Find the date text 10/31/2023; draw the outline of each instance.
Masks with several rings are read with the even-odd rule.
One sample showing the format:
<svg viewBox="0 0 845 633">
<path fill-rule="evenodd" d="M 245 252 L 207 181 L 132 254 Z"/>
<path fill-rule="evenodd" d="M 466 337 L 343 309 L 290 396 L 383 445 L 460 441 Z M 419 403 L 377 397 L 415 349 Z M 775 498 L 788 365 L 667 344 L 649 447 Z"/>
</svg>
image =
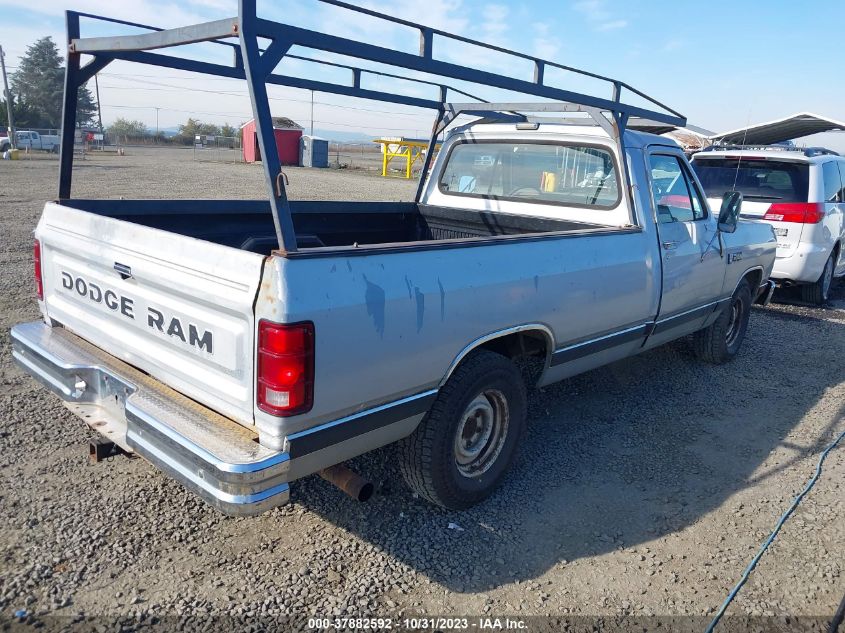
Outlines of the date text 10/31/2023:
<svg viewBox="0 0 845 633">
<path fill-rule="evenodd" d="M 524 620 L 505 617 L 426 617 L 421 616 L 396 619 L 390 618 L 368 618 L 364 617 L 354 618 L 309 618 L 307 628 L 320 631 L 339 630 L 373 630 L 378 631 L 395 630 L 402 631 L 409 630 L 451 631 L 468 630 L 495 631 L 512 630 L 516 631 L 527 630 L 527 624 Z"/>
</svg>

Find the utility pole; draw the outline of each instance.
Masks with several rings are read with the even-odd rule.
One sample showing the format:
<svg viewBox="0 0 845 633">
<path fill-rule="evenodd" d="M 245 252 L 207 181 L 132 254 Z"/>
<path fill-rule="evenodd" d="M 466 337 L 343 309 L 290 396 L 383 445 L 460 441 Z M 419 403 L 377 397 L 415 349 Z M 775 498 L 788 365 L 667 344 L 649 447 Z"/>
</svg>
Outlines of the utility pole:
<svg viewBox="0 0 845 633">
<path fill-rule="evenodd" d="M 314 90 L 311 90 L 311 116 L 310 133 L 313 138 L 314 132 Z"/>
<path fill-rule="evenodd" d="M 98 75 L 96 74 L 94 75 L 95 83 L 95 89 L 97 102 L 98 114 L 99 127 L 99 131 L 102 136 L 103 130 L 102 115 L 100 97 L 98 82 Z"/>
<path fill-rule="evenodd" d="M 9 90 L 5 64 L 5 54 L 3 51 L 2 46 L 0 46 L 0 68 L 2 68 L 2 72 L 4 85 L 4 92 L 7 109 L 9 136 L 9 140 L 11 148 L 16 149 L 16 137 L 13 117 L 11 95 Z"/>
<path fill-rule="evenodd" d="M 156 139 L 158 138 L 159 132 L 159 112 L 160 108 L 158 107 L 154 107 L 154 108 L 156 112 Z"/>
</svg>

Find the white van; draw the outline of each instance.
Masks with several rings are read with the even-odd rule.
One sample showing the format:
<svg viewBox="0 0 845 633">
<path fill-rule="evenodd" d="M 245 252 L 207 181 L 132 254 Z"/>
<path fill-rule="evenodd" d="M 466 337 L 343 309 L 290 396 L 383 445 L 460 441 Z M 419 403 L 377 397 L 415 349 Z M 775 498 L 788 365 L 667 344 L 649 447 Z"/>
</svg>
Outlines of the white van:
<svg viewBox="0 0 845 633">
<path fill-rule="evenodd" d="M 845 159 L 833 151 L 821 148 L 798 149 L 793 147 L 764 146 L 755 148 L 716 148 L 698 153 L 693 157 L 692 163 L 711 205 L 718 205 L 725 192 L 735 189 L 743 193 L 741 218 L 771 224 L 777 237 L 778 247 L 772 277 L 781 286 L 800 285 L 803 299 L 817 305 L 823 304 L 828 298 L 833 279 L 845 275 Z"/>
</svg>

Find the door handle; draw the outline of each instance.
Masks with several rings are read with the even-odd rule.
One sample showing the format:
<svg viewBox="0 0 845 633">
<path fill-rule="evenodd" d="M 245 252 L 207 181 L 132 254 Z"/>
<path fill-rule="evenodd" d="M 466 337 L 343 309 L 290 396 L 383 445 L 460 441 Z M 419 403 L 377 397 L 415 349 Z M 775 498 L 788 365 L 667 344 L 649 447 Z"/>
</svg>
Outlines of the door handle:
<svg viewBox="0 0 845 633">
<path fill-rule="evenodd" d="M 678 242 L 670 241 L 665 241 L 661 243 L 663 244 L 662 245 L 665 250 L 674 250 L 678 247 Z"/>
</svg>

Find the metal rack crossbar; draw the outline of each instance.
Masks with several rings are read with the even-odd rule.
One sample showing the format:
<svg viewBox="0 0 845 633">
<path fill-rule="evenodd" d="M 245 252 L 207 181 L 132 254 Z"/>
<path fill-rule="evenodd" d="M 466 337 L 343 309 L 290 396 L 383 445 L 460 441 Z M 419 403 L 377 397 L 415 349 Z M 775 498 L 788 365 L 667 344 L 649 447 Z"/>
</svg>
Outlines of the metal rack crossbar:
<svg viewBox="0 0 845 633">
<path fill-rule="evenodd" d="M 759 144 L 753 145 L 727 144 L 716 143 L 703 149 L 702 152 L 726 151 L 741 151 L 786 152 L 801 153 L 808 157 L 826 155 L 839 156 L 839 152 L 823 147 L 812 147 L 789 145 L 771 145 Z"/>
<path fill-rule="evenodd" d="M 460 113 L 472 113 L 484 117 L 520 119 L 519 111 L 584 111 L 621 142 L 629 118 L 645 119 L 674 127 L 683 127 L 687 120 L 678 112 L 620 81 L 412 22 L 337 0 L 317 0 L 325 4 L 417 30 L 420 38 L 419 54 L 406 53 L 352 39 L 259 18 L 256 12 L 256 0 L 239 0 L 239 13 L 235 17 L 171 29 L 166 29 L 80 12 L 66 11 L 68 58 L 66 69 L 59 185 L 59 199 L 70 199 L 77 89 L 115 59 L 247 81 L 256 127 L 256 132 L 270 195 L 270 204 L 281 251 L 297 251 L 295 234 L 275 143 L 266 84 L 278 85 L 437 110 L 429 150 L 434 148 L 438 136 Z M 532 62 L 533 78 L 521 79 L 440 60 L 434 57 L 434 36 Z M 546 101 L 538 103 L 493 104 L 445 83 L 292 54 L 294 46 L 343 56 L 381 65 L 537 97 Z M 274 71 L 284 57 L 349 70 L 352 82 L 348 84 L 298 77 Z M 570 91 L 545 82 L 546 68 L 562 70 L 603 82 L 612 90 L 609 97 L 601 97 Z M 191 59 L 154 51 L 207 41 L 232 48 L 232 65 Z M 362 75 L 372 75 L 438 87 L 439 99 L 410 96 L 392 91 L 363 88 Z M 80 38 L 80 18 L 144 29 L 143 33 L 105 37 Z M 645 101 L 650 107 L 636 106 L 622 101 L 623 89 Z M 451 105 L 446 102 L 449 90 L 477 102 Z M 428 170 L 433 151 L 426 152 L 423 174 Z M 259 37 L 271 41 L 264 49 L 259 46 Z M 82 67 L 81 55 L 93 57 Z"/>
</svg>

